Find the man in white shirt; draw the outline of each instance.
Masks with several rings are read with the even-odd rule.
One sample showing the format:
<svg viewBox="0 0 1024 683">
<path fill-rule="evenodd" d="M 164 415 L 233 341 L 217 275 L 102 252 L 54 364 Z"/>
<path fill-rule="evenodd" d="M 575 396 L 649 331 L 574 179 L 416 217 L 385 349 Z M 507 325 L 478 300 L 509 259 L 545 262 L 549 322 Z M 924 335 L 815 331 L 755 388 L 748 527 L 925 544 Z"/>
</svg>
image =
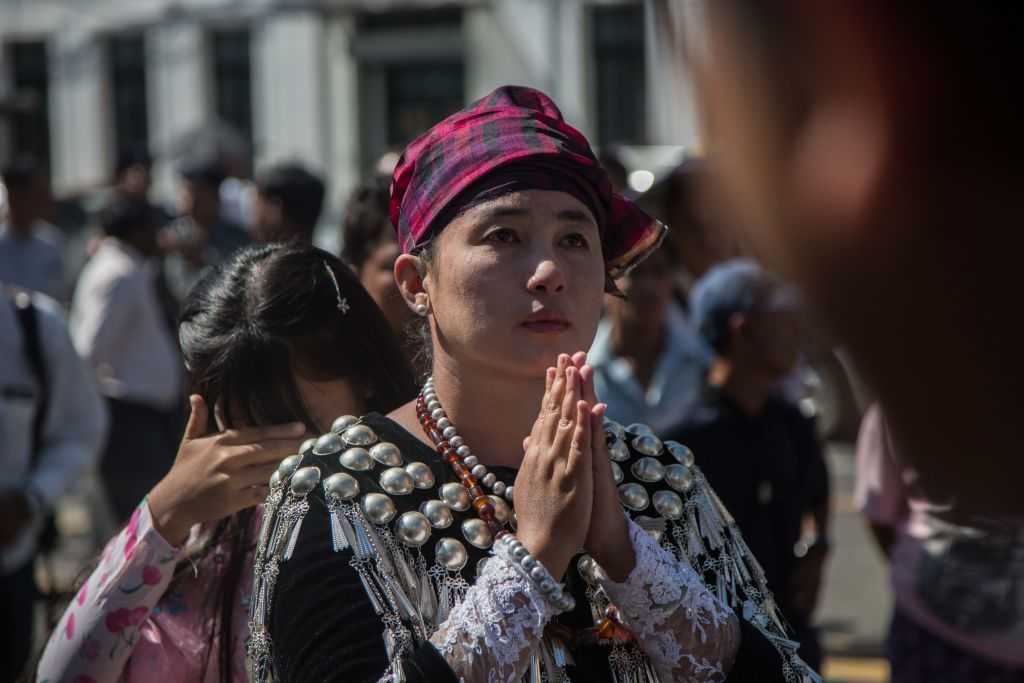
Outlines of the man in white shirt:
<svg viewBox="0 0 1024 683">
<path fill-rule="evenodd" d="M 34 596 L 33 561 L 39 534 L 51 507 L 92 462 L 101 447 L 107 424 L 107 413 L 86 365 L 75 352 L 59 304 L 46 296 L 7 288 L 0 282 L 0 371 L 0 623 L 5 624 L 6 634 L 0 641 L 0 680 L 14 680 L 29 657 Z"/>
<path fill-rule="evenodd" d="M 68 291 L 61 250 L 63 237 L 57 228 L 44 220 L 45 209 L 50 200 L 48 181 L 38 166 L 28 158 L 12 162 L 2 170 L 2 179 L 7 198 L 6 215 L 0 217 L 0 278 L 8 284 L 43 293 L 66 304 Z"/>
<path fill-rule="evenodd" d="M 71 331 L 77 350 L 88 360 L 95 373 L 101 394 L 106 398 L 111 415 L 110 437 L 101 462 L 101 473 L 116 514 L 125 520 L 145 493 L 158 481 L 172 462 L 181 431 L 182 366 L 177 344 L 163 315 L 156 288 L 157 228 L 152 206 L 140 199 L 116 198 L 102 214 L 101 221 L 105 236 L 82 272 L 72 304 Z"/>
</svg>

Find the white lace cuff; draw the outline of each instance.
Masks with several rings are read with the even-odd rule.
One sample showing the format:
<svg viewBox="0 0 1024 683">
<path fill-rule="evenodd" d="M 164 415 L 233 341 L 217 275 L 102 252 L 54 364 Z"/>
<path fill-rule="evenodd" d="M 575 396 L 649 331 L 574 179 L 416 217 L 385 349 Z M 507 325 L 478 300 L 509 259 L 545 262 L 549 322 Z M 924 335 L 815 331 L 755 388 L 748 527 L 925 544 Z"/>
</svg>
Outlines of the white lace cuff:
<svg viewBox="0 0 1024 683">
<path fill-rule="evenodd" d="M 504 556 L 503 544 L 496 544 L 495 556 L 490 558 L 474 584 L 470 587 L 461 603 L 452 610 L 447 620 L 441 624 L 430 639 L 461 681 L 494 683 L 518 681 L 528 668 L 532 651 L 540 641 L 545 626 L 557 612 L 556 608 L 545 600 L 538 588 L 516 571 L 510 559 Z"/>
<path fill-rule="evenodd" d="M 706 588 L 698 575 L 690 566 L 662 547 L 638 525 L 630 519 L 629 533 L 635 554 L 635 567 L 623 583 L 615 583 L 602 574 L 600 582 L 605 593 L 618 610 L 623 623 L 635 636 L 663 681 L 724 681 L 739 645 L 740 630 L 736 615 Z"/>
</svg>

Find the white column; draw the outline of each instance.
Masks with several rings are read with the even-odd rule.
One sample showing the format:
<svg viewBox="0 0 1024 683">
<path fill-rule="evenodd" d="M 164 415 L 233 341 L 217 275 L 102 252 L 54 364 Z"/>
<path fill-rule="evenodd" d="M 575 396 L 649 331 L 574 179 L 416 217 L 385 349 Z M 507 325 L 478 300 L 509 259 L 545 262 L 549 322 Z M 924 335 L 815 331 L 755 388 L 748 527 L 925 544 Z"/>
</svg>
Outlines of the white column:
<svg viewBox="0 0 1024 683">
<path fill-rule="evenodd" d="M 667 42 L 664 37 L 666 27 L 657 24 L 666 18 L 655 9 L 655 0 L 645 0 L 645 29 L 647 88 L 647 120 L 648 136 L 650 144 L 681 145 L 691 149 L 698 149 L 700 145 L 700 123 L 693 75 L 682 57 L 682 51 Z M 678 0 L 683 4 L 677 8 L 683 20 L 674 29 L 684 33 L 689 41 L 703 39 L 703 18 L 699 12 L 699 5 L 691 0 Z M 683 41 L 681 34 L 677 39 Z"/>
<path fill-rule="evenodd" d="M 324 48 L 325 32 L 322 19 L 317 12 L 296 10 L 271 15 L 254 35 L 253 52 L 254 126 L 260 144 L 256 158 L 257 166 L 286 159 L 296 159 L 322 171 L 327 166 L 329 148 L 324 133 L 324 112 L 328 98 L 324 94 L 325 71 Z"/>
<path fill-rule="evenodd" d="M 328 158 L 324 160 L 328 190 L 325 213 L 336 213 L 342 206 L 345 199 L 360 179 L 360 141 L 358 87 L 358 65 L 350 50 L 355 28 L 352 16 L 339 16 L 330 20 L 325 28 L 326 35 L 325 66 L 326 75 L 325 92 L 327 103 L 327 120 L 324 129 L 329 145 Z"/>
<path fill-rule="evenodd" d="M 155 191 L 158 196 L 168 198 L 173 197 L 177 182 L 174 168 L 166 156 L 167 151 L 184 135 L 207 122 L 211 115 L 208 54 L 203 29 L 199 24 L 188 21 L 175 21 L 159 25 L 147 32 L 147 86 L 150 146 L 158 161 L 154 169 Z"/>
<path fill-rule="evenodd" d="M 108 96 L 105 52 L 95 33 L 82 32 L 70 27 L 53 34 L 49 44 L 50 84 L 49 92 L 52 172 L 54 191 L 59 194 L 108 182 L 111 159 L 108 120 Z"/>
</svg>

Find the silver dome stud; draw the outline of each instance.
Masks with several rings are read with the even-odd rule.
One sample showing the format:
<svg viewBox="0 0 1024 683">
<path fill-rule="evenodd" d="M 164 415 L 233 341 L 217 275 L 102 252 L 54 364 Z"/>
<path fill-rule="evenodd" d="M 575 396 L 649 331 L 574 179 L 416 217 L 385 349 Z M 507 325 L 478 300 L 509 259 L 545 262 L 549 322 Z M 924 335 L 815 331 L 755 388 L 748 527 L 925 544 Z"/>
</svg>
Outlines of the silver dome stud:
<svg viewBox="0 0 1024 683">
<path fill-rule="evenodd" d="M 629 448 L 625 441 L 621 440 L 616 440 L 608 446 L 609 457 L 612 461 L 623 462 L 629 460 L 630 456 Z"/>
<path fill-rule="evenodd" d="M 373 462 L 367 450 L 360 447 L 356 447 L 347 449 L 339 458 L 340 464 L 348 469 L 355 471 L 365 471 L 372 468 Z"/>
<path fill-rule="evenodd" d="M 433 499 L 423 502 L 420 506 L 419 510 L 428 520 L 433 527 L 440 529 L 448 528 L 453 522 L 453 516 L 451 510 L 447 504 L 440 500 Z"/>
<path fill-rule="evenodd" d="M 604 428 L 606 435 L 610 434 L 618 440 L 625 440 L 626 436 L 626 430 L 621 424 L 611 419 L 605 418 L 604 423 Z"/>
<path fill-rule="evenodd" d="M 684 445 L 674 441 L 666 441 L 664 445 L 669 452 L 678 462 L 686 467 L 692 467 L 695 461 L 695 457 L 691 450 Z"/>
<path fill-rule="evenodd" d="M 633 511 L 644 511 L 649 505 L 649 497 L 645 488 L 640 484 L 634 482 L 618 486 L 619 498 L 622 505 Z"/>
<path fill-rule="evenodd" d="M 320 482 L 320 470 L 316 467 L 304 467 L 297 470 L 292 477 L 290 484 L 290 491 L 293 495 L 300 496 L 305 496 Z"/>
<path fill-rule="evenodd" d="M 353 500 L 359 493 L 360 488 L 357 480 L 349 474 L 342 472 L 338 472 L 327 477 L 324 481 L 324 487 L 325 495 L 343 501 Z"/>
<path fill-rule="evenodd" d="M 428 489 L 434 486 L 436 480 L 433 472 L 428 465 L 422 462 L 412 462 L 405 466 L 406 472 L 412 477 L 415 488 L 423 490 Z"/>
<path fill-rule="evenodd" d="M 502 524 L 508 523 L 512 518 L 512 510 L 508 503 L 504 499 L 497 495 L 489 495 L 488 498 L 493 502 L 495 514 L 495 519 Z"/>
<path fill-rule="evenodd" d="M 464 545 L 457 539 L 448 537 L 444 537 L 438 541 L 434 549 L 435 558 L 438 563 L 450 571 L 459 571 L 466 566 L 468 559 L 468 553 Z"/>
<path fill-rule="evenodd" d="M 269 481 L 269 485 L 270 489 L 275 490 L 279 489 L 283 485 L 283 481 L 282 476 L 279 470 L 275 470 L 272 474 Z"/>
<path fill-rule="evenodd" d="M 665 471 L 665 480 L 674 490 L 685 493 L 692 489 L 694 481 L 693 475 L 688 468 L 680 464 L 674 464 L 667 467 Z"/>
<path fill-rule="evenodd" d="M 652 457 L 644 457 L 633 463 L 631 470 L 634 476 L 638 479 L 645 482 L 652 483 L 659 481 L 664 477 L 665 468 L 659 461 Z"/>
<path fill-rule="evenodd" d="M 379 481 L 380 486 L 386 492 L 392 495 L 404 495 L 412 492 L 414 488 L 414 482 L 412 476 L 404 469 L 400 467 L 393 467 L 385 470 L 380 474 Z"/>
<path fill-rule="evenodd" d="M 486 523 L 482 520 L 478 518 L 466 519 L 462 524 L 462 532 L 467 541 L 474 546 L 481 549 L 488 549 L 493 542 L 493 537 L 491 532 Z"/>
<path fill-rule="evenodd" d="M 348 444 L 355 446 L 361 446 L 365 447 L 375 444 L 378 438 L 375 432 L 369 427 L 363 424 L 357 424 L 345 430 L 342 437 Z"/>
<path fill-rule="evenodd" d="M 654 436 L 654 432 L 648 425 L 640 423 L 633 423 L 625 428 L 628 433 L 634 436 L 646 435 L 650 436 Z"/>
<path fill-rule="evenodd" d="M 638 452 L 646 456 L 658 456 L 662 451 L 662 441 L 652 434 L 642 434 L 634 438 L 632 442 L 633 448 Z"/>
<path fill-rule="evenodd" d="M 375 445 L 369 449 L 370 456 L 376 461 L 386 466 L 393 467 L 403 465 L 403 458 L 401 452 L 395 444 L 388 442 L 382 442 Z"/>
<path fill-rule="evenodd" d="M 394 518 L 396 513 L 396 508 L 392 500 L 387 495 L 376 493 L 370 493 L 363 497 L 362 504 L 363 510 L 369 520 L 375 524 L 381 525 L 386 524 Z"/>
<path fill-rule="evenodd" d="M 418 547 L 427 542 L 431 534 L 431 525 L 428 519 L 421 513 L 417 511 L 409 511 L 400 515 L 395 525 L 395 533 L 399 541 L 409 547 Z"/>
<path fill-rule="evenodd" d="M 684 503 L 678 494 L 672 491 L 666 490 L 661 490 L 654 493 L 652 497 L 652 501 L 655 509 L 662 517 L 673 520 L 681 518 L 684 511 Z"/>
<path fill-rule="evenodd" d="M 291 455 L 281 460 L 278 466 L 277 471 L 283 479 L 286 479 L 295 472 L 302 460 L 302 456 L 298 455 Z"/>
<path fill-rule="evenodd" d="M 340 451 L 344 448 L 344 444 L 339 436 L 331 431 L 317 438 L 312 451 L 314 455 L 322 456 L 331 455 Z"/>
<path fill-rule="evenodd" d="M 468 509 L 471 504 L 471 499 L 469 491 L 462 484 L 451 482 L 441 486 L 439 493 L 439 498 L 450 506 L 453 510 L 460 511 L 464 511 Z"/>
<path fill-rule="evenodd" d="M 343 434 L 345 430 L 354 425 L 358 422 L 358 418 L 352 415 L 342 415 L 334 420 L 331 426 L 331 432 L 339 435 Z"/>
<path fill-rule="evenodd" d="M 300 445 L 298 453 L 304 455 L 308 454 L 312 450 L 316 443 L 317 439 L 316 437 L 312 437 L 303 441 Z"/>
<path fill-rule="evenodd" d="M 613 479 L 616 484 L 622 483 L 624 476 L 623 472 L 620 466 L 615 462 L 610 462 Z"/>
</svg>

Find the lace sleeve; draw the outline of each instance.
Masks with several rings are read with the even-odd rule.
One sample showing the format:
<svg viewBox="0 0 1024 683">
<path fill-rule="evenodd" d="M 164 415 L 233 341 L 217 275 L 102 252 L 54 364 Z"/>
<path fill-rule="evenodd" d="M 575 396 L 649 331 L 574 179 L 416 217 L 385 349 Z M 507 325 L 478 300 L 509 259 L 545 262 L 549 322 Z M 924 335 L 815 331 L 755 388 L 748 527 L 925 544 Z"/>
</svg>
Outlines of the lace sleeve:
<svg viewBox="0 0 1024 683">
<path fill-rule="evenodd" d="M 517 573 L 502 547 L 496 547 L 495 556 L 490 559 L 459 605 L 453 609 L 447 620 L 441 624 L 430 640 L 462 683 L 493 683 L 518 681 L 528 668 L 531 652 L 541 638 L 544 627 L 557 612 L 530 582 Z"/>
<path fill-rule="evenodd" d="M 636 558 L 635 567 L 623 583 L 615 583 L 602 576 L 601 585 L 609 599 L 618 609 L 623 623 L 631 630 L 657 670 L 662 681 L 724 681 L 739 645 L 740 630 L 738 620 L 734 613 L 708 590 L 693 569 L 662 547 L 638 525 L 630 519 L 629 532 Z"/>
</svg>

